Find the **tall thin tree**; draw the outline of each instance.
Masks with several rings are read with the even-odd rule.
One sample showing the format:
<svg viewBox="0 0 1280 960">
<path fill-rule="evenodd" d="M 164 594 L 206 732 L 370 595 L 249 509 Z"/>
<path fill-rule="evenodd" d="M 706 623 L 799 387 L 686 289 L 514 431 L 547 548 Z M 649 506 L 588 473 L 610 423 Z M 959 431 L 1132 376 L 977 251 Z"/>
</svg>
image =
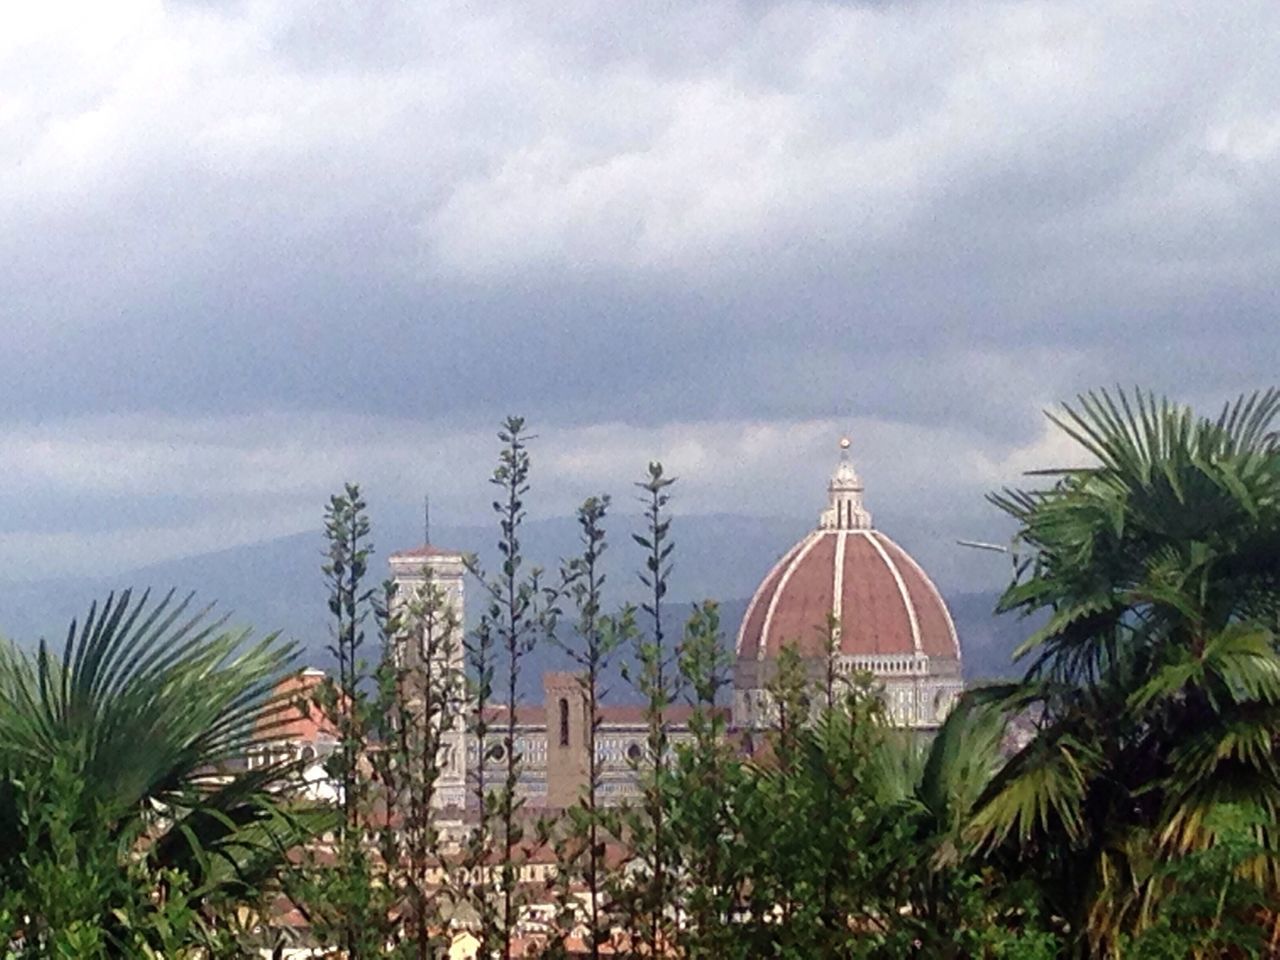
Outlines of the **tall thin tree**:
<svg viewBox="0 0 1280 960">
<path fill-rule="evenodd" d="M 337 667 L 337 677 L 329 677 L 310 694 L 312 702 L 298 705 L 304 712 L 317 708 L 337 734 L 336 750 L 326 764 L 339 789 L 340 814 L 330 861 L 311 848 L 292 886 L 292 898 L 309 919 L 312 931 L 323 943 L 337 943 L 351 960 L 380 954 L 390 931 L 393 894 L 379 875 L 380 868 L 364 840 L 374 794 L 367 744 L 371 726 L 370 672 L 363 653 L 366 623 L 375 616 L 381 625 L 382 612 L 375 589 L 364 584 L 372 549 L 367 505 L 357 484 L 349 483 L 328 501 L 323 526 L 328 546 L 322 570 L 329 589 L 328 606 L 332 619 L 329 652 Z"/>
<path fill-rule="evenodd" d="M 670 827 L 684 878 L 679 896 L 687 915 L 677 931 L 681 952 L 692 960 L 717 960 L 738 955 L 735 914 L 745 891 L 748 874 L 736 815 L 745 797 L 744 767 L 729 739 L 728 718 L 719 701 L 731 682 L 732 659 L 724 649 L 718 605 L 711 600 L 696 605 L 685 627 L 679 653 L 679 666 L 686 697 L 692 708 L 688 727 L 690 741 L 675 746 L 673 799 Z"/>
<path fill-rule="evenodd" d="M 338 732 L 338 776 L 343 814 L 337 840 L 342 875 L 338 882 L 351 884 L 355 899 L 362 899 L 358 887 L 371 887 L 370 867 L 363 841 L 361 809 L 366 799 L 366 783 L 359 765 L 366 743 L 364 707 L 367 664 L 362 655 L 366 622 L 370 614 L 374 591 L 363 583 L 372 551 L 367 505 L 357 484 L 347 483 L 341 493 L 331 497 L 325 514 L 325 532 L 328 545 L 327 561 L 322 568 L 329 585 L 329 608 L 332 618 L 330 652 L 338 666 L 337 688 L 327 685 L 325 706 Z M 365 954 L 367 920 L 349 909 L 341 920 L 341 938 L 348 956 L 354 960 Z"/>
<path fill-rule="evenodd" d="M 603 592 L 606 580 L 601 564 L 607 545 L 604 523 L 611 499 L 606 495 L 588 498 L 578 509 L 577 516 L 582 553 L 566 564 L 562 572 L 562 592 L 571 598 L 578 614 L 572 642 L 562 645 L 579 670 L 578 680 L 585 708 L 585 783 L 577 804 L 567 811 L 566 835 L 562 840 L 561 866 L 568 880 L 571 875 L 579 875 L 587 896 L 587 947 L 592 958 L 599 960 L 602 948 L 612 937 L 610 912 L 606 906 L 606 851 L 608 838 L 617 834 L 615 820 L 601 802 L 602 771 L 597 739 L 602 722 L 603 674 L 619 647 L 634 634 L 634 610 L 627 606 L 617 617 L 603 614 Z"/>
<path fill-rule="evenodd" d="M 400 953 L 426 960 L 444 947 L 437 930 L 443 926 L 445 904 L 432 870 L 445 859 L 437 818 L 439 781 L 448 766 L 457 760 L 449 754 L 460 707 L 460 673 L 454 662 L 460 624 L 446 592 L 429 567 L 423 569 L 423 582 L 402 596 L 395 596 L 395 584 L 387 584 L 386 623 L 383 653 L 377 674 L 378 700 L 373 719 L 381 748 L 372 752 L 371 763 L 382 792 L 380 853 L 390 888 L 400 892 L 399 927 Z"/>
<path fill-rule="evenodd" d="M 531 464 L 524 418 L 508 417 L 497 435 L 503 447 L 490 482 L 501 492 L 492 503 L 501 529 L 497 545 L 502 561 L 498 574 L 489 579 L 477 565 L 472 566 L 487 595 L 486 612 L 479 630 L 503 652 L 506 670 L 506 702 L 500 754 L 503 777 L 496 796 L 495 825 L 499 833 L 498 904 L 495 931 L 503 960 L 510 960 L 512 943 L 523 906 L 518 877 L 525 858 L 520 779 L 523 759 L 517 738 L 519 679 L 522 661 L 531 653 L 540 637 L 554 630 L 556 592 L 544 590 L 538 567 L 525 572 L 521 532 L 526 516 L 525 497 L 529 490 Z M 482 753 L 476 763 L 482 767 L 490 757 Z"/>
<path fill-rule="evenodd" d="M 672 682 L 674 655 L 668 646 L 664 626 L 664 607 L 672 565 L 673 543 L 670 536 L 669 489 L 676 479 L 666 476 L 661 462 L 650 462 L 646 479 L 638 483 L 644 508 L 645 531 L 632 537 L 644 551 L 644 566 L 638 577 L 649 593 L 641 608 L 648 629 L 637 636 L 635 684 L 645 703 L 646 747 L 637 766 L 642 782 L 640 809 L 629 818 L 628 831 L 634 852 L 643 867 L 640 885 L 629 891 L 630 911 L 634 923 L 633 934 L 650 957 L 664 954 L 670 942 L 670 899 L 668 890 L 672 851 L 667 831 L 667 796 L 665 780 L 670 744 L 667 712 L 675 697 Z"/>
</svg>

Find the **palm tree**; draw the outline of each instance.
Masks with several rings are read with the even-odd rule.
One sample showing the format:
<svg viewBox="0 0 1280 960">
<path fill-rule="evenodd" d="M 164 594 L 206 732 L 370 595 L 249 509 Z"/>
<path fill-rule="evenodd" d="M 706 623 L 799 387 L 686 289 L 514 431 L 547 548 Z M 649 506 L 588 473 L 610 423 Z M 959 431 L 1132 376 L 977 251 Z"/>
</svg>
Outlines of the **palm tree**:
<svg viewBox="0 0 1280 960">
<path fill-rule="evenodd" d="M 250 643 L 248 631 L 234 631 L 170 594 L 155 604 L 126 592 L 92 608 L 79 629 L 73 621 L 60 656 L 42 641 L 34 653 L 0 644 L 0 886 L 7 892 L 0 913 L 8 912 L 10 933 L 38 955 L 52 955 L 49 945 L 76 925 L 108 956 L 137 955 L 138 938 L 154 947 L 153 931 L 129 931 L 153 913 L 170 927 L 180 912 L 193 928 L 215 924 L 214 907 L 250 899 L 308 830 L 307 811 L 293 809 L 281 787 L 292 770 L 278 763 L 247 770 L 242 761 L 250 747 L 269 739 L 292 706 L 273 695 L 294 654 L 273 635 Z"/>
<path fill-rule="evenodd" d="M 1087 394 L 1053 421 L 1097 461 L 1088 468 L 1042 472 L 1055 480 L 1047 489 L 1006 491 L 990 498 L 1020 525 L 1015 544 L 1024 558 L 998 609 L 1047 615 L 1047 622 L 1017 653 L 1029 664 L 1021 682 L 987 692 L 988 697 L 1039 719 L 1036 735 L 998 774 L 980 798 L 969 838 L 1039 878 L 1050 908 L 1067 925 L 1082 956 L 1115 952 L 1118 934 L 1148 926 L 1171 885 L 1161 865 L 1216 844 L 1222 809 L 1243 806 L 1253 819 L 1260 850 L 1275 851 L 1280 806 L 1280 772 L 1274 738 L 1280 727 L 1280 659 L 1276 644 L 1280 596 L 1280 444 L 1274 426 L 1280 407 L 1280 390 L 1240 397 L 1213 420 L 1150 394 Z M 1271 892 L 1280 892 L 1277 857 L 1263 853 L 1248 863 L 1254 879 Z"/>
<path fill-rule="evenodd" d="M 895 899 L 897 921 L 919 954 L 939 958 L 975 956 L 974 936 L 991 928 L 1010 930 L 1021 925 L 1026 912 L 1020 902 L 990 890 L 975 896 L 972 892 L 976 886 L 990 886 L 971 854 L 973 845 L 964 834 L 975 804 L 1003 762 L 1001 745 L 1006 726 L 1004 712 L 979 697 L 962 697 L 937 732 L 926 741 L 907 731 L 887 731 L 876 741 L 865 789 L 874 799 L 877 818 L 870 827 L 871 836 L 893 836 L 892 856 L 885 860 L 885 874 L 874 881 L 873 888 L 889 892 Z M 899 950 L 908 949 L 899 943 L 890 947 Z"/>
</svg>

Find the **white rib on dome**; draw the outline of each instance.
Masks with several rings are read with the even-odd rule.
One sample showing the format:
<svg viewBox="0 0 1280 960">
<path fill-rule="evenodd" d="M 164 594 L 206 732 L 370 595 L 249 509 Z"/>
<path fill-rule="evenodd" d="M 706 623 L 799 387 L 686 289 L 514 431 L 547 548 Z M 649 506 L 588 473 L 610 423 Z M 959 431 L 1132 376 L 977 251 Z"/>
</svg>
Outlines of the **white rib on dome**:
<svg viewBox="0 0 1280 960">
<path fill-rule="evenodd" d="M 823 534 L 819 533 L 812 533 L 787 568 L 777 585 L 769 604 L 764 621 L 761 628 L 761 642 L 758 646 L 757 653 L 757 659 L 764 659 L 766 648 L 766 641 L 770 633 L 775 612 L 779 602 L 793 574 L 801 565 L 808 554 L 819 541 Z"/>
<path fill-rule="evenodd" d="M 898 588 L 899 594 L 908 617 L 915 655 L 919 656 L 923 654 L 923 646 L 916 608 L 900 572 L 875 534 L 868 532 L 863 534 L 873 546 L 880 558 L 889 570 Z"/>
</svg>

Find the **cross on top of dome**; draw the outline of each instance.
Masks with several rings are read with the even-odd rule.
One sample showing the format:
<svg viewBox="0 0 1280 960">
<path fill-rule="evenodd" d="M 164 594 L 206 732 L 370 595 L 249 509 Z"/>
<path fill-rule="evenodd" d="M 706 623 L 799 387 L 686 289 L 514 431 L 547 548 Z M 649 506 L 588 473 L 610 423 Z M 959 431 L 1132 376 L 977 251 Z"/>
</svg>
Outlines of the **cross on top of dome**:
<svg viewBox="0 0 1280 960">
<path fill-rule="evenodd" d="M 864 487 L 850 459 L 851 440 L 847 436 L 840 439 L 839 446 L 841 451 L 840 461 L 828 485 L 829 504 L 820 516 L 820 528 L 828 530 L 866 530 L 872 527 L 871 515 L 865 508 L 862 497 Z"/>
</svg>

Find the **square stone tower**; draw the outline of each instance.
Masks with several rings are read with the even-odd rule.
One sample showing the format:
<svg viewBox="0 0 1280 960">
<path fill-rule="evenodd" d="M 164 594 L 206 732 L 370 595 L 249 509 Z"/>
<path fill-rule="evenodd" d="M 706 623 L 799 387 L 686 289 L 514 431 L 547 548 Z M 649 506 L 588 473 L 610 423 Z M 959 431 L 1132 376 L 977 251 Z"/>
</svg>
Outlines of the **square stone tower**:
<svg viewBox="0 0 1280 960">
<path fill-rule="evenodd" d="M 588 755 L 587 748 L 588 704 L 579 675 L 571 672 L 546 672 L 543 676 L 544 706 L 546 713 L 546 804 L 550 807 L 565 808 L 574 804 L 581 795 L 587 781 Z"/>
<path fill-rule="evenodd" d="M 465 805 L 467 781 L 467 738 L 465 730 L 464 630 L 464 587 L 466 570 L 462 553 L 428 545 L 392 554 L 389 559 L 392 577 L 396 585 L 396 612 L 406 615 L 412 626 L 400 639 L 402 664 L 426 666 L 423 662 L 429 645 L 435 645 L 437 652 L 429 672 L 436 682 L 444 683 L 451 690 L 453 725 L 442 734 L 443 750 L 441 775 L 438 781 L 435 805 L 440 808 L 454 807 L 460 811 Z M 412 615 L 413 608 L 429 602 L 428 594 L 433 592 L 438 604 L 434 618 L 438 624 L 433 644 L 429 644 L 426 629 L 419 618 Z M 443 644 L 443 624 L 449 620 L 455 625 L 447 642 Z"/>
</svg>

